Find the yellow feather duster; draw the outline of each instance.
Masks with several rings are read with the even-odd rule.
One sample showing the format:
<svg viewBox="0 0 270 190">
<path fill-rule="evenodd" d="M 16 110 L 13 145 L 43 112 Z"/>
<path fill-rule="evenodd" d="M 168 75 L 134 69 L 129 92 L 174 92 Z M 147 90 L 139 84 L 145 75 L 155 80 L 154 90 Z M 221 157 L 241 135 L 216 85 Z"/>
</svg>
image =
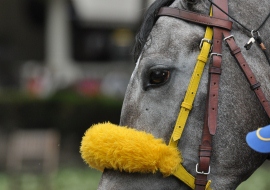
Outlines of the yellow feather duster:
<svg viewBox="0 0 270 190">
<path fill-rule="evenodd" d="M 175 171 L 182 160 L 179 152 L 176 147 L 167 146 L 162 139 L 157 139 L 151 134 L 126 127 L 119 126 L 109 123 L 106 123 L 94 125 L 87 130 L 82 140 L 80 149 L 81 155 L 85 162 L 89 164 L 89 166 L 102 171 L 104 170 L 104 168 L 129 172 L 154 173 L 159 170 L 165 176 L 171 175 Z"/>
</svg>

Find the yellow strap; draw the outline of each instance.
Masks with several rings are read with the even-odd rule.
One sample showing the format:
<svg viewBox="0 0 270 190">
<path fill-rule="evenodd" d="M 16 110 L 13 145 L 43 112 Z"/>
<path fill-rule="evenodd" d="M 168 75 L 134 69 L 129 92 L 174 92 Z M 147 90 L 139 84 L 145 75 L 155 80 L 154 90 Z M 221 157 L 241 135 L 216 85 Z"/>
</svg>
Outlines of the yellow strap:
<svg viewBox="0 0 270 190">
<path fill-rule="evenodd" d="M 184 168 L 182 164 L 179 164 L 179 166 L 177 170 L 172 174 L 175 176 L 187 185 L 192 189 L 195 189 L 195 179 L 191 174 L 187 172 L 185 168 Z"/>
<path fill-rule="evenodd" d="M 195 189 L 195 179 L 191 174 L 187 172 L 185 168 L 180 164 L 177 170 L 173 175 L 175 176 L 187 185 L 192 189 Z M 211 182 L 211 180 L 207 180 L 209 181 L 207 182 L 205 190 L 211 190 L 210 186 Z"/>
<path fill-rule="evenodd" d="M 183 132 L 189 113 L 192 108 L 193 103 L 195 98 L 200 81 L 204 68 L 205 65 L 207 61 L 211 46 L 211 44 L 204 40 L 201 51 L 197 59 L 197 62 L 188 87 L 184 100 L 181 105 L 180 112 L 177 119 L 172 136 L 171 137 L 169 144 L 171 146 L 177 147 L 178 142 Z M 192 189 L 195 189 L 195 178 L 184 168 L 182 164 L 179 164 L 179 165 L 178 169 L 172 174 L 182 181 Z M 212 39 L 213 33 L 213 32 L 212 28 L 208 27 L 207 26 L 204 38 L 210 40 Z M 206 190 L 211 190 L 210 185 L 211 181 L 209 179 L 206 186 Z"/>
<path fill-rule="evenodd" d="M 192 105 L 195 98 L 200 81 L 204 68 L 205 65 L 207 61 L 211 46 L 211 44 L 205 41 L 204 40 L 203 45 L 201 51 L 197 59 L 197 62 L 188 87 L 184 100 L 181 105 L 180 112 L 177 119 L 174 130 L 171 137 L 170 142 L 169 144 L 173 146 L 177 146 L 178 140 L 180 139 L 184 129 L 189 113 L 192 108 Z M 208 27 L 207 26 L 205 36 L 204 38 L 209 40 L 213 39 L 212 38 L 213 33 L 212 28 Z"/>
</svg>

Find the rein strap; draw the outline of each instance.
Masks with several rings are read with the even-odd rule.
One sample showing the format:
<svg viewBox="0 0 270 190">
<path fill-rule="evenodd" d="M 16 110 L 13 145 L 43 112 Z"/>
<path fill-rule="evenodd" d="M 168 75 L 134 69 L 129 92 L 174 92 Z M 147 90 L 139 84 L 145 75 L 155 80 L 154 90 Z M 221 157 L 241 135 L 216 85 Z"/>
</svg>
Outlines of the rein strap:
<svg viewBox="0 0 270 190">
<path fill-rule="evenodd" d="M 269 118 L 270 118 L 270 106 L 269 102 L 266 97 L 261 88 L 260 82 L 257 81 L 255 76 L 242 54 L 241 51 L 241 50 L 237 45 L 235 41 L 233 36 L 231 35 L 229 31 L 223 31 L 224 39 L 225 40 L 227 45 L 230 50 L 231 54 L 235 59 L 242 71 L 250 85 L 251 90 L 253 90 L 261 104 Z"/>
</svg>

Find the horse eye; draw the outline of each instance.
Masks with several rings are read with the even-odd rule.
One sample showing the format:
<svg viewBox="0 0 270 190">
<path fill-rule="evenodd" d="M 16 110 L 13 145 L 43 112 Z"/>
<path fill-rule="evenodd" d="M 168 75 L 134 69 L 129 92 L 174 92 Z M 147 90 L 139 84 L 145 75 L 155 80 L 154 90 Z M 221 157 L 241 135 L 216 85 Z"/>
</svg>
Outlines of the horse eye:
<svg viewBox="0 0 270 190">
<path fill-rule="evenodd" d="M 168 80 L 170 75 L 170 71 L 166 70 L 155 70 L 151 72 L 150 75 L 150 84 L 156 85 L 161 84 L 167 81 Z"/>
</svg>

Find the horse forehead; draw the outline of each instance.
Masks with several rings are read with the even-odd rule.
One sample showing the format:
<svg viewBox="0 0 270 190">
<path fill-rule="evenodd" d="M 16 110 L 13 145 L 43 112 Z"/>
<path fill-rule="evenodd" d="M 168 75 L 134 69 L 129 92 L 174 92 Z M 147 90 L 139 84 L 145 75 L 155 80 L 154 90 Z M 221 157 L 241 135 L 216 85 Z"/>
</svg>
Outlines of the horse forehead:
<svg viewBox="0 0 270 190">
<path fill-rule="evenodd" d="M 157 22 L 153 28 L 151 32 L 145 47 L 145 51 L 146 55 L 151 54 L 159 54 L 169 58 L 178 58 L 180 52 L 184 52 L 188 53 L 189 51 L 193 51 L 194 44 L 198 46 L 200 41 L 203 37 L 204 31 L 203 27 L 177 19 L 164 16 L 159 18 Z"/>
<path fill-rule="evenodd" d="M 203 27 L 200 26 L 196 24 L 187 22 L 179 19 L 166 16 L 161 16 L 158 20 L 154 27 L 150 35 L 152 36 L 152 40 L 156 40 L 154 41 L 158 43 L 163 43 L 163 41 L 165 41 L 172 40 L 176 42 L 179 42 L 184 41 L 182 42 L 193 40 L 189 38 L 187 38 L 198 34 L 202 35 L 204 31 Z M 179 43 L 175 43 L 173 44 L 177 44 Z"/>
</svg>

